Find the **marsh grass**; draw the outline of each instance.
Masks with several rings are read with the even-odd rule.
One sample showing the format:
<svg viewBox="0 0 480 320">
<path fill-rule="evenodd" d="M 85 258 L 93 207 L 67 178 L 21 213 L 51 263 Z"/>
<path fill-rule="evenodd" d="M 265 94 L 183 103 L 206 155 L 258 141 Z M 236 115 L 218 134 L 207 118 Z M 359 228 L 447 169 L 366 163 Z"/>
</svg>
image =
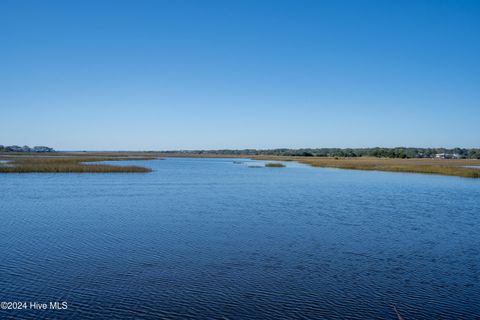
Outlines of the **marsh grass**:
<svg viewBox="0 0 480 320">
<path fill-rule="evenodd" d="M 480 178 L 480 169 L 472 168 L 467 168 L 464 166 L 475 165 L 480 165 L 480 160 L 449 160 L 427 159 L 397 159 L 375 158 L 347 158 L 285 157 L 270 157 L 262 156 L 260 157 L 253 157 L 253 159 L 264 160 L 271 160 L 284 161 L 288 159 L 297 161 L 301 163 L 310 165 L 314 167 L 323 167 L 345 169 L 396 172 L 415 173 L 441 175 L 456 176 L 470 178 Z"/>
<path fill-rule="evenodd" d="M 266 163 L 265 166 L 266 167 L 276 168 L 280 168 L 285 167 L 285 165 L 281 163 Z"/>
<path fill-rule="evenodd" d="M 100 164 L 94 162 L 109 161 L 142 160 L 150 160 L 155 158 L 149 157 L 137 157 L 133 158 L 129 157 L 109 157 L 87 156 L 67 156 L 69 157 L 55 156 L 46 157 L 38 156 L 31 156 L 29 157 L 14 157 L 9 159 L 9 166 L 4 166 L 0 167 L 0 173 L 126 173 L 130 172 L 135 173 L 149 172 L 152 171 L 148 168 L 137 166 L 118 166 L 107 164 Z"/>
<path fill-rule="evenodd" d="M 0 160 L 9 160 L 8 164 L 14 166 L 0 166 L 0 173 L 17 172 L 97 172 L 101 173 L 116 172 L 149 172 L 151 169 L 135 166 L 118 166 L 103 164 L 93 164 L 91 162 L 123 160 L 147 160 L 172 157 L 224 158 L 245 158 L 245 155 L 232 155 L 204 154 L 198 155 L 152 152 L 56 152 L 48 155 L 0 154 Z M 282 161 L 295 161 L 316 167 L 324 167 L 344 169 L 415 173 L 454 176 L 473 178 L 480 178 L 480 168 L 468 168 L 464 166 L 480 166 L 480 160 L 450 160 L 428 159 L 396 159 L 361 157 L 357 158 L 343 158 L 276 156 L 247 156 L 253 160 Z"/>
</svg>

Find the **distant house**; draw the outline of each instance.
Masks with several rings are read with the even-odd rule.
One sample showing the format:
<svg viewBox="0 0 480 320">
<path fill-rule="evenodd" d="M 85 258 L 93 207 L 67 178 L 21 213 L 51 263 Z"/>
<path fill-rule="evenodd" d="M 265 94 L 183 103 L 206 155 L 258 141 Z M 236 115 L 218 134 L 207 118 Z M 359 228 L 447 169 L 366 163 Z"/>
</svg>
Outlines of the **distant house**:
<svg viewBox="0 0 480 320">
<path fill-rule="evenodd" d="M 14 146 L 9 146 L 5 147 L 6 150 L 12 152 L 24 152 L 27 150 L 23 147 L 18 146 L 16 145 L 12 145 Z"/>
<path fill-rule="evenodd" d="M 435 155 L 436 160 L 437 159 L 459 159 L 461 158 L 460 154 L 452 153 L 454 154 L 444 153 L 439 153 Z"/>
<path fill-rule="evenodd" d="M 31 150 L 34 152 L 52 152 L 53 150 L 52 148 L 44 146 L 36 146 Z"/>
<path fill-rule="evenodd" d="M 32 148 L 25 146 L 22 147 L 17 145 L 13 145 L 11 146 L 0 146 L 0 151 L 5 152 L 54 152 L 54 149 L 49 147 L 43 146 L 36 146 Z"/>
</svg>

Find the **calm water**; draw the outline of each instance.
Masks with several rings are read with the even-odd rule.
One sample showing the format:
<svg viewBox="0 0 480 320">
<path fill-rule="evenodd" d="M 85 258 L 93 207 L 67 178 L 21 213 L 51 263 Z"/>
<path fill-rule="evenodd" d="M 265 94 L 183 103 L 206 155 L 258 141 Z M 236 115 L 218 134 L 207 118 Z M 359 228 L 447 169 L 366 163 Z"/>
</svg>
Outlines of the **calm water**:
<svg viewBox="0 0 480 320">
<path fill-rule="evenodd" d="M 235 164 L 232 159 L 169 159 L 165 160 L 128 162 L 151 167 L 156 171 L 146 174 L 16 174 L 0 175 L 0 301 L 68 301 L 68 309 L 60 311 L 0 311 L 0 319 L 344 319 L 397 319 L 390 304 L 394 304 L 405 319 L 480 319 L 480 180 L 450 177 L 312 168 L 292 163 L 287 168 L 248 168 L 249 163 Z"/>
</svg>

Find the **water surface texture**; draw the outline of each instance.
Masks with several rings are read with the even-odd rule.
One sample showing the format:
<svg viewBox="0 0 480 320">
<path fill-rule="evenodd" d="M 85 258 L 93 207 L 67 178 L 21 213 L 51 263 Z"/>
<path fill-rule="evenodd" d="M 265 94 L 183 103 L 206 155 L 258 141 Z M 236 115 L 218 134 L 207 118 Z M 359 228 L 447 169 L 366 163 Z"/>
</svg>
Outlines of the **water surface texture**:
<svg viewBox="0 0 480 320">
<path fill-rule="evenodd" d="M 397 319 L 391 305 L 395 305 L 405 319 L 480 319 L 480 180 L 453 177 L 313 168 L 293 163 L 284 168 L 249 168 L 254 162 L 235 163 L 239 159 L 167 159 L 150 161 L 132 161 L 126 163 L 151 167 L 155 171 L 144 174 L 0 174 L 0 301 L 68 301 L 68 309 L 55 311 L 0 311 L 0 319 Z"/>
</svg>

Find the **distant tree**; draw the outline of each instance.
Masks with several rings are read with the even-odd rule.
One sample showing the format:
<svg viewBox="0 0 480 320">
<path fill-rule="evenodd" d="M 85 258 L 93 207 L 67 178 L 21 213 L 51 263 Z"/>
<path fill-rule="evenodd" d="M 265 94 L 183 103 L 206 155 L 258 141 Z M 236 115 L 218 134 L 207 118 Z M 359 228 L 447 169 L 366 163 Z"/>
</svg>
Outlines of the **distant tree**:
<svg viewBox="0 0 480 320">
<path fill-rule="evenodd" d="M 476 149 L 454 148 L 450 149 L 442 148 L 408 148 L 404 147 L 390 148 L 384 148 L 376 147 L 374 148 L 348 148 L 344 149 L 338 148 L 313 148 L 291 149 L 283 148 L 258 150 L 254 149 L 232 150 L 228 149 L 216 150 L 194 150 L 172 151 L 162 151 L 165 152 L 180 152 L 186 154 L 208 154 L 231 155 L 231 154 L 248 156 L 255 155 L 297 156 L 312 157 L 310 156 L 323 157 L 362 157 L 366 156 L 373 157 L 396 158 L 433 158 L 438 153 L 457 154 L 462 158 L 480 159 L 480 149 Z M 41 152 L 53 151 L 53 149 L 45 147 L 35 147 L 30 151 Z M 4 147 L 5 151 L 12 151 L 21 152 L 23 148 L 16 146 Z M 43 148 L 52 149 L 47 151 Z"/>
</svg>

